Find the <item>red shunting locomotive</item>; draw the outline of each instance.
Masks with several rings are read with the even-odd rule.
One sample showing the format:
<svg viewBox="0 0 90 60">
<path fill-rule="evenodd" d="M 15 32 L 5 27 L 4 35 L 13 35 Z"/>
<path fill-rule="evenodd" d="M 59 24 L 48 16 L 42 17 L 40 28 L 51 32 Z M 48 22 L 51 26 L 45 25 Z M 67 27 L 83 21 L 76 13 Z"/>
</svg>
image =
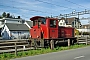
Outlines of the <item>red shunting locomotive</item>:
<svg viewBox="0 0 90 60">
<path fill-rule="evenodd" d="M 30 36 L 32 43 L 33 41 L 32 45 L 36 45 L 35 44 L 38 46 L 45 47 L 46 45 L 50 45 L 50 41 L 53 40 L 54 40 L 54 44 L 55 43 L 58 41 L 64 40 L 64 41 L 68 39 L 69 39 L 74 42 L 76 38 L 74 36 L 74 28 L 72 27 L 62 27 L 58 26 L 58 19 L 54 18 L 48 18 L 39 16 L 35 16 L 29 19 L 32 21 L 33 21 L 33 26 L 30 30 Z"/>
</svg>

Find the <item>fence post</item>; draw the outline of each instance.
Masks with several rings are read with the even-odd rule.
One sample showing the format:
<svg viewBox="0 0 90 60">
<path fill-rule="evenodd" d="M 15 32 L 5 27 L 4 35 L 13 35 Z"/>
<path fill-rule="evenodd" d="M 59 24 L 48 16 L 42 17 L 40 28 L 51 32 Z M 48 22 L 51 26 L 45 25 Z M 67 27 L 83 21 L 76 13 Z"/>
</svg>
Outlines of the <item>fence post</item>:
<svg viewBox="0 0 90 60">
<path fill-rule="evenodd" d="M 50 42 L 51 46 L 51 50 L 55 49 L 54 48 L 54 40 L 51 40 Z"/>
<path fill-rule="evenodd" d="M 79 45 L 79 37 L 77 37 L 77 42 Z"/>
<path fill-rule="evenodd" d="M 70 39 L 68 39 L 68 47 L 70 47 Z"/>
<path fill-rule="evenodd" d="M 86 36 L 86 45 L 88 44 L 88 40 L 87 42 L 88 38 Z"/>
<path fill-rule="evenodd" d="M 15 56 L 17 56 L 17 46 L 15 41 Z"/>
</svg>

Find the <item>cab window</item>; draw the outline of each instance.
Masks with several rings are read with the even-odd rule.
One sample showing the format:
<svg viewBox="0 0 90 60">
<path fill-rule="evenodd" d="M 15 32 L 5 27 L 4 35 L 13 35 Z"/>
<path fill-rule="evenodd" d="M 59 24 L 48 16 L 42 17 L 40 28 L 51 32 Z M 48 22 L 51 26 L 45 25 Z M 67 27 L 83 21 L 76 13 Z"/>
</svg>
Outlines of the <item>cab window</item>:
<svg viewBox="0 0 90 60">
<path fill-rule="evenodd" d="M 50 20 L 50 27 L 56 28 L 56 20 Z"/>
</svg>

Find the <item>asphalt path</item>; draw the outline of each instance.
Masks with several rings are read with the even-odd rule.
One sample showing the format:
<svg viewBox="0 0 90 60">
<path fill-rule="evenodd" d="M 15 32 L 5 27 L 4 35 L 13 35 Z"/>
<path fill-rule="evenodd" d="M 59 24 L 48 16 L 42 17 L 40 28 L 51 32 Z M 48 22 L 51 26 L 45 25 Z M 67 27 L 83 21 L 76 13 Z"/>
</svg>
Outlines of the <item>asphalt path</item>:
<svg viewBox="0 0 90 60">
<path fill-rule="evenodd" d="M 82 48 L 68 50 L 57 52 L 50 53 L 38 55 L 25 57 L 13 59 L 10 60 L 90 60 L 90 46 Z"/>
</svg>

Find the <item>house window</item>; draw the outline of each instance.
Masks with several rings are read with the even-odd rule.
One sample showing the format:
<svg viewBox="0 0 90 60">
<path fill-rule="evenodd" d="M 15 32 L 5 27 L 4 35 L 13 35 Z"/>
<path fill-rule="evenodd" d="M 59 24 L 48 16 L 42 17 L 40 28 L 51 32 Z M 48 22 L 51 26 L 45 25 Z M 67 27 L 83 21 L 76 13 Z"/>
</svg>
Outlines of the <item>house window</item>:
<svg viewBox="0 0 90 60">
<path fill-rule="evenodd" d="M 62 23 L 59 24 L 62 25 Z"/>
<path fill-rule="evenodd" d="M 62 24 L 65 25 L 65 23 Z"/>
<path fill-rule="evenodd" d="M 13 33 L 18 33 L 14 31 Z"/>
<path fill-rule="evenodd" d="M 63 23 L 63 20 L 62 21 Z"/>
</svg>

